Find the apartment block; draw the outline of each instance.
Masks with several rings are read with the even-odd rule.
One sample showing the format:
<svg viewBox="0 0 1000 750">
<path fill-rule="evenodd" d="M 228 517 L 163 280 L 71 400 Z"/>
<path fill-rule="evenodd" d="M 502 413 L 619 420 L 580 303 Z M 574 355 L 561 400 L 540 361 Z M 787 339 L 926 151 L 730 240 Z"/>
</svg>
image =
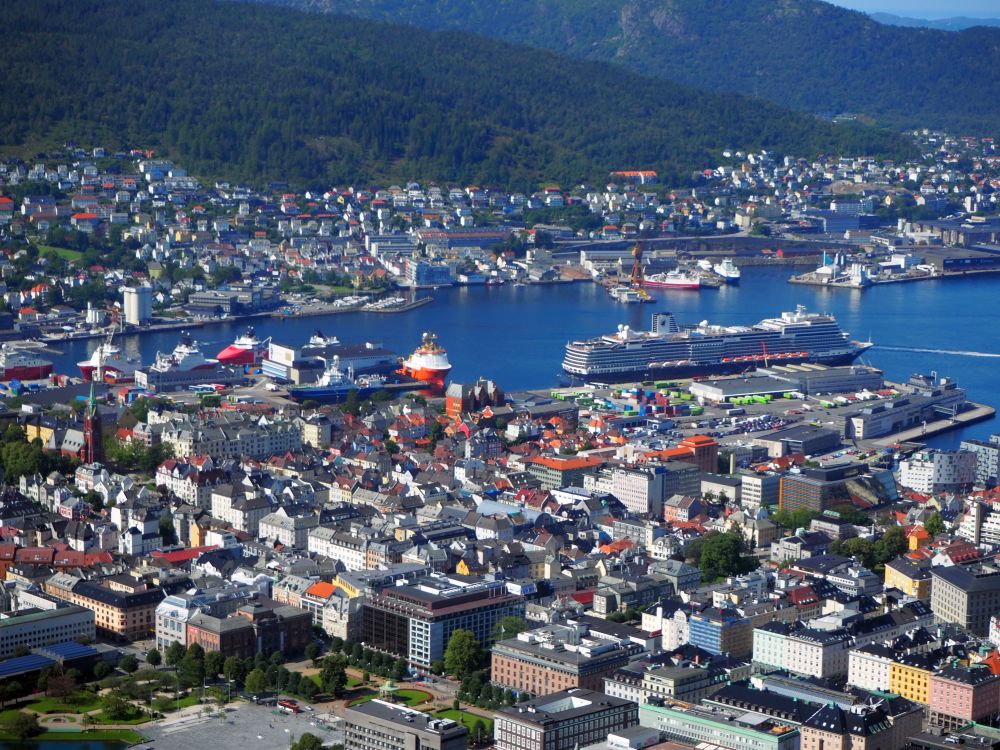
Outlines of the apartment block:
<svg viewBox="0 0 1000 750">
<path fill-rule="evenodd" d="M 955 730 L 973 723 L 989 723 L 1000 710 L 1000 676 L 996 675 L 985 664 L 969 667 L 948 667 L 930 677 L 929 724 L 948 730 Z"/>
</svg>

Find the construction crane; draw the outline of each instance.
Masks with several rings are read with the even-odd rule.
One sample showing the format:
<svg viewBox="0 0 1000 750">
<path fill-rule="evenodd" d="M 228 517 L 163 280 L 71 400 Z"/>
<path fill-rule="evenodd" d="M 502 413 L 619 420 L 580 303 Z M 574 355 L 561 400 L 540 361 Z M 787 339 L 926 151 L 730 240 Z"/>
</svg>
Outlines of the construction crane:
<svg viewBox="0 0 1000 750">
<path fill-rule="evenodd" d="M 643 268 L 642 263 L 644 251 L 644 247 L 641 240 L 636 242 L 632 250 L 633 262 L 631 277 L 631 287 L 636 290 L 642 299 L 648 299 L 648 294 L 645 290 Z"/>
</svg>

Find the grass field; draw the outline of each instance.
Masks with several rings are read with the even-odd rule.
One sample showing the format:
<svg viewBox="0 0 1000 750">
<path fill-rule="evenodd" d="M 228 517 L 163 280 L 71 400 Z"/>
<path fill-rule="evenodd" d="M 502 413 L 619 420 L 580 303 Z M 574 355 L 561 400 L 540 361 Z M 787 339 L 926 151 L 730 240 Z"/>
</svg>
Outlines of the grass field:
<svg viewBox="0 0 1000 750">
<path fill-rule="evenodd" d="M 432 714 L 439 718 L 444 718 L 453 720 L 462 724 L 471 732 L 476 721 L 479 721 L 483 723 L 485 733 L 491 736 L 493 732 L 493 720 L 464 710 L 445 709 Z"/>
<path fill-rule="evenodd" d="M 108 716 L 104 710 L 96 714 L 92 714 L 92 716 L 98 724 L 138 725 L 150 721 L 149 715 L 144 713 L 129 719 L 113 719 Z"/>
<path fill-rule="evenodd" d="M 84 691 L 79 691 L 72 696 L 65 698 L 46 697 L 30 702 L 22 707 L 42 714 L 63 713 L 78 713 L 90 711 L 100 707 L 101 703 L 100 699 L 92 693 Z"/>
<path fill-rule="evenodd" d="M 71 262 L 80 260 L 82 256 L 82 252 L 73 249 L 44 245 L 37 245 L 40 256 L 44 256 L 47 252 L 52 252 Z"/>
<path fill-rule="evenodd" d="M 83 731 L 45 731 L 31 738 L 33 742 L 40 740 L 47 741 L 56 740 L 77 742 L 91 740 L 99 740 L 120 741 L 132 745 L 146 741 L 145 737 L 138 732 L 132 730 L 112 729 L 98 729 Z M 11 740 L 16 739 L 0 721 L 0 740 Z"/>
</svg>

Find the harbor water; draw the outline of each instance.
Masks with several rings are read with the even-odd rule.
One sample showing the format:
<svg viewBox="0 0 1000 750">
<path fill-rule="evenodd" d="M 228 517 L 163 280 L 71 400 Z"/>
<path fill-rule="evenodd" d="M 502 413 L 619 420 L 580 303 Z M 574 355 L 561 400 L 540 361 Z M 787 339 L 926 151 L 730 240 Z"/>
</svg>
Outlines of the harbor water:
<svg viewBox="0 0 1000 750">
<path fill-rule="evenodd" d="M 801 304 L 811 311 L 830 312 L 853 338 L 876 343 L 861 361 L 882 369 L 889 380 L 904 380 L 917 371 L 952 378 L 967 390 L 970 400 L 1000 406 L 1000 332 L 995 311 L 997 277 L 974 277 L 888 285 L 866 290 L 832 289 L 788 284 L 788 275 L 803 271 L 787 266 L 744 267 L 741 285 L 695 291 L 655 289 L 656 304 L 622 305 L 609 298 L 603 287 L 590 283 L 489 287 L 459 287 L 435 290 L 433 303 L 403 314 L 387 315 L 359 312 L 300 318 L 254 320 L 257 335 L 290 345 L 303 344 L 316 329 L 350 344 L 373 340 L 405 356 L 419 344 L 423 331 L 436 332 L 453 363 L 452 380 L 467 382 L 481 376 L 492 378 L 507 391 L 548 387 L 560 382 L 563 349 L 567 340 L 612 332 L 620 323 L 646 330 L 653 311 L 673 311 L 680 323 L 751 324 Z M 125 351 L 151 363 L 157 351 L 170 351 L 178 340 L 179 331 L 125 336 L 122 343 Z M 246 329 L 246 322 L 226 321 L 192 330 L 207 356 L 213 356 Z M 96 339 L 50 345 L 61 353 L 53 357 L 57 372 L 78 375 L 77 361 L 87 358 L 100 341 Z M 928 440 L 937 447 L 954 447 L 962 437 L 984 438 L 998 428 L 990 420 Z"/>
</svg>

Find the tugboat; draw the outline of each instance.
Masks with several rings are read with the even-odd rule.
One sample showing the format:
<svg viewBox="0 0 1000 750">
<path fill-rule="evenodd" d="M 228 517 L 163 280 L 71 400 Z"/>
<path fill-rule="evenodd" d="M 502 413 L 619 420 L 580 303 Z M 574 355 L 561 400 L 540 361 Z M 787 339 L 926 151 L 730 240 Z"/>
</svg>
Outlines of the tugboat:
<svg viewBox="0 0 1000 750">
<path fill-rule="evenodd" d="M 402 364 L 400 373 L 416 380 L 440 386 L 444 385 L 445 379 L 452 368 L 446 350 L 438 344 L 438 339 L 433 333 L 425 332 L 422 337 L 422 343 Z"/>
<path fill-rule="evenodd" d="M 237 338 L 233 343 L 225 348 L 216 355 L 221 364 L 233 366 L 241 366 L 259 364 L 267 355 L 270 338 L 262 340 L 258 339 L 253 328 L 249 326 L 245 333 Z"/>
</svg>

